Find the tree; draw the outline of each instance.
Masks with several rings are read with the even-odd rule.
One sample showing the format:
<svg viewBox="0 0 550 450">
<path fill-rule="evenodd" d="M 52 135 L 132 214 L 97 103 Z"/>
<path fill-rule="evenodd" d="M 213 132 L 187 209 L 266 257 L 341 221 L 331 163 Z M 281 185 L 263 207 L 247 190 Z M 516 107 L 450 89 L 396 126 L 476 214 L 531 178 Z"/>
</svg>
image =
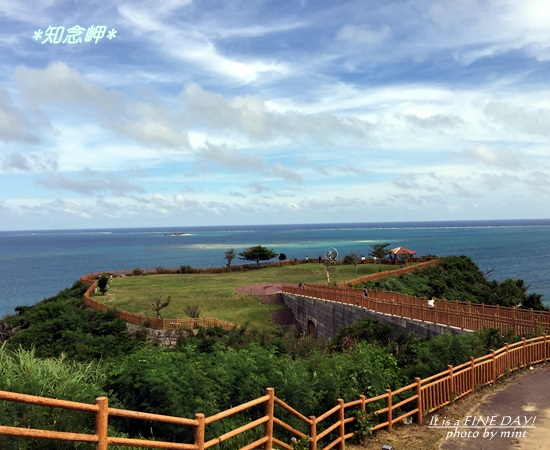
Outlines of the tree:
<svg viewBox="0 0 550 450">
<path fill-rule="evenodd" d="M 14 331 L 12 326 L 6 322 L 5 318 L 0 318 L 0 347 L 3 342 L 4 342 L 8 340 L 13 333 L 13 331 Z"/>
<path fill-rule="evenodd" d="M 344 264 L 353 264 L 354 268 L 354 275 L 357 276 L 357 266 L 359 262 L 360 260 L 361 262 L 361 257 L 354 252 L 352 252 L 344 258 Z"/>
<path fill-rule="evenodd" d="M 368 254 L 379 261 L 383 259 L 389 252 L 390 251 L 386 249 L 390 244 L 389 242 L 385 242 L 387 243 L 375 244 L 370 245 L 371 249 L 370 253 Z"/>
<path fill-rule="evenodd" d="M 269 260 L 276 257 L 278 255 L 272 250 L 267 248 L 259 245 L 245 249 L 243 252 L 238 253 L 241 260 L 251 261 L 255 261 L 258 267 L 260 267 L 260 262 Z"/>
<path fill-rule="evenodd" d="M 287 259 L 286 254 L 284 253 L 280 253 L 278 258 L 281 263 L 281 268 L 283 264 L 283 261 Z"/>
<path fill-rule="evenodd" d="M 227 264 L 226 265 L 228 269 L 228 271 L 231 271 L 231 263 L 234 258 L 235 258 L 236 254 L 235 250 L 234 248 L 230 248 L 225 252 L 225 256 L 223 257 L 227 260 Z"/>
<path fill-rule="evenodd" d="M 152 297 L 151 302 L 152 309 L 154 310 L 156 314 L 156 318 L 162 318 L 161 313 L 160 311 L 168 306 L 171 302 L 171 296 L 166 296 L 166 297 L 161 294 L 157 294 Z"/>
<path fill-rule="evenodd" d="M 338 251 L 334 248 L 329 248 L 324 252 L 324 256 L 323 263 L 325 270 L 327 278 L 327 284 L 330 284 L 330 274 L 336 270 L 335 265 L 337 262 Z"/>
<path fill-rule="evenodd" d="M 104 295 L 108 289 L 108 286 L 109 278 L 104 272 L 99 278 L 97 284 L 97 286 L 101 293 Z"/>
</svg>

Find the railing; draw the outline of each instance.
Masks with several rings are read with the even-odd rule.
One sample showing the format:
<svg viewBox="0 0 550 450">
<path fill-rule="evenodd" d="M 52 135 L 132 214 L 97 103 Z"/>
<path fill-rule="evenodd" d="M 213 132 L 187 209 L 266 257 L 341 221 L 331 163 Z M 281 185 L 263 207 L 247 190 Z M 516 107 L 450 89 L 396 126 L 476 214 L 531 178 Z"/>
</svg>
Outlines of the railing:
<svg viewBox="0 0 550 450">
<path fill-rule="evenodd" d="M 310 297 L 352 305 L 388 315 L 435 323 L 467 330 L 480 330 L 484 328 L 497 328 L 504 334 L 511 330 L 518 335 L 538 334 L 550 332 L 550 312 L 518 309 L 514 307 L 505 307 L 446 300 L 435 301 L 434 307 L 429 307 L 425 299 L 394 292 L 369 290 L 368 298 L 365 298 L 361 289 L 356 289 L 323 285 L 308 285 L 302 286 L 283 284 L 282 289 L 283 293 L 293 294 L 305 297 Z"/>
<path fill-rule="evenodd" d="M 419 269 L 423 269 L 430 266 L 438 264 L 440 262 L 439 258 L 414 258 L 414 264 L 410 264 L 399 268 L 400 269 L 392 269 L 379 272 L 372 274 L 362 276 L 358 278 L 343 282 L 338 283 L 338 286 L 344 287 L 350 284 L 356 284 L 364 282 L 378 280 L 384 278 L 398 276 L 402 274 L 409 273 Z"/>
<path fill-rule="evenodd" d="M 388 390 L 379 396 L 368 398 L 361 396 L 357 399 L 346 403 L 343 399 L 338 399 L 336 406 L 318 417 L 307 417 L 276 397 L 273 388 L 268 388 L 265 395 L 241 405 L 208 417 L 200 413 L 196 414 L 194 419 L 190 419 L 110 408 L 106 397 L 97 398 L 94 405 L 0 391 L 0 400 L 87 412 L 95 415 L 95 428 L 93 433 L 79 433 L 27 428 L 0 425 L 0 435 L 17 437 L 95 443 L 97 450 L 108 450 L 109 445 L 131 446 L 156 449 L 206 450 L 252 430 L 258 430 L 262 436 L 243 446 L 240 450 L 253 450 L 262 446 L 266 450 L 276 447 L 291 450 L 290 437 L 308 438 L 310 450 L 344 449 L 346 441 L 355 435 L 351 425 L 357 420 L 352 411 L 361 411 L 379 420 L 370 430 L 386 429 L 391 432 L 394 425 L 411 416 L 420 425 L 426 415 L 489 384 L 494 384 L 501 377 L 512 371 L 539 363 L 546 363 L 550 353 L 550 340 L 544 335 L 528 340 L 524 339 L 514 344 L 505 346 L 484 356 L 470 360 L 456 367 L 450 366 L 444 371 L 424 379 L 415 378 L 415 382 L 394 391 Z M 109 436 L 108 426 L 110 417 L 116 417 L 166 423 L 191 428 L 193 437 L 191 441 L 181 443 Z M 214 438 L 206 440 L 207 425 L 260 405 L 264 406 L 264 414 L 255 420 Z M 280 408 L 300 423 L 302 431 L 280 419 L 276 413 Z"/>
<path fill-rule="evenodd" d="M 155 318 L 116 309 L 113 308 L 116 311 L 117 317 L 126 322 L 159 330 L 184 329 L 191 330 L 199 327 L 208 328 L 219 327 L 229 332 L 238 327 L 230 322 L 212 318 Z M 91 293 L 95 291 L 97 285 L 95 280 L 85 279 L 91 284 L 82 297 L 85 304 L 89 307 L 98 311 L 105 312 L 111 309 L 109 306 L 102 302 L 97 301 L 92 298 Z"/>
</svg>

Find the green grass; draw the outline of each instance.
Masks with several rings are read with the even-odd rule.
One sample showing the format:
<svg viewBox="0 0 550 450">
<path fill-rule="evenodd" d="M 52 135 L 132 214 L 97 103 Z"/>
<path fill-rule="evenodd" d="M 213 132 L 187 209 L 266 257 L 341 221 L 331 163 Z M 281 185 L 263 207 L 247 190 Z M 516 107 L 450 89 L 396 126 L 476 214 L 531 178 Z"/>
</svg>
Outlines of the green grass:
<svg viewBox="0 0 550 450">
<path fill-rule="evenodd" d="M 324 266 L 320 264 L 309 263 L 275 267 L 263 268 L 259 270 L 241 271 L 237 269 L 232 272 L 212 274 L 179 274 L 132 276 L 113 279 L 109 284 L 108 293 L 116 299 L 107 304 L 122 310 L 154 317 L 151 301 L 154 296 L 171 296 L 172 300 L 169 306 L 162 310 L 162 316 L 166 318 L 186 318 L 184 310 L 186 305 L 199 305 L 201 317 L 217 318 L 238 325 L 248 324 L 252 327 L 264 330 L 272 330 L 274 325 L 271 321 L 269 311 L 280 306 L 263 304 L 259 296 L 246 295 L 235 292 L 237 287 L 258 283 L 310 283 L 323 284 L 327 282 Z M 384 266 L 366 264 L 357 266 L 357 276 L 352 265 L 337 265 L 331 276 L 331 282 L 340 282 L 377 272 L 382 266 L 382 270 L 395 269 L 395 266 Z M 107 301 L 109 297 L 94 293 L 94 299 Z"/>
</svg>

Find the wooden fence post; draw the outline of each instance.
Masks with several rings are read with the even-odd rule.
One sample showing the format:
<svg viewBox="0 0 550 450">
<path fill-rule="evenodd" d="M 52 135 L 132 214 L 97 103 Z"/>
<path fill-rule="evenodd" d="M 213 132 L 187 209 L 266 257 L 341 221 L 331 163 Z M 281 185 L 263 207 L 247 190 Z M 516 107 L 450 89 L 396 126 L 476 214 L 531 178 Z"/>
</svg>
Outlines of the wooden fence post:
<svg viewBox="0 0 550 450">
<path fill-rule="evenodd" d="M 521 367 L 526 367 L 527 365 L 527 359 L 526 342 L 526 338 L 524 337 L 521 338 L 522 344 L 522 348 L 523 362 L 523 366 Z"/>
<path fill-rule="evenodd" d="M 98 412 L 96 413 L 95 426 L 95 432 L 98 437 L 98 442 L 96 445 L 96 450 L 108 450 L 108 397 L 98 397 L 96 400 L 96 404 L 98 407 Z"/>
<path fill-rule="evenodd" d="M 543 335 L 543 355 L 544 364 L 546 364 L 548 358 L 547 343 L 547 335 L 545 332 Z"/>
<path fill-rule="evenodd" d="M 422 392 L 421 379 L 417 376 L 415 379 L 416 384 L 417 406 L 416 420 L 417 424 L 421 424 L 423 420 L 423 403 Z"/>
<path fill-rule="evenodd" d="M 495 353 L 497 353 L 493 350 L 491 350 L 491 369 L 493 373 L 491 374 L 493 378 L 493 382 L 491 383 L 494 387 L 495 384 L 497 384 L 497 360 L 495 356 Z"/>
<path fill-rule="evenodd" d="M 449 370 L 449 374 L 450 378 L 449 377 L 450 382 L 449 399 L 451 401 L 453 397 L 453 393 L 455 392 L 455 382 L 454 378 L 453 367 L 452 365 L 448 365 L 447 368 Z"/>
<path fill-rule="evenodd" d="M 339 432 L 338 432 L 340 440 L 338 448 L 341 450 L 345 450 L 345 421 L 344 404 L 344 400 L 342 399 L 338 399 L 339 410 L 338 411 L 338 420 L 340 424 L 339 427 Z"/>
<path fill-rule="evenodd" d="M 388 432 L 392 432 L 393 423 L 392 398 L 392 391 L 388 389 L 386 391 L 387 397 L 386 402 L 386 406 L 388 409 L 387 416 L 388 426 Z"/>
<path fill-rule="evenodd" d="M 265 414 L 268 418 L 264 428 L 265 435 L 268 439 L 264 447 L 265 450 L 272 450 L 273 440 L 273 433 L 274 411 L 274 388 L 267 388 L 266 393 L 269 397 L 265 407 Z"/>
<path fill-rule="evenodd" d="M 483 302 L 481 305 L 481 316 L 482 320 L 481 327 L 479 323 L 479 319 L 478 317 L 477 329 L 478 331 L 482 329 L 484 324 L 485 312 L 485 306 Z"/>
<path fill-rule="evenodd" d="M 475 361 L 474 357 L 470 357 L 470 376 L 471 388 L 471 392 L 474 393 L 475 389 Z"/>
<path fill-rule="evenodd" d="M 194 438 L 194 443 L 197 450 L 204 450 L 205 436 L 205 415 L 202 413 L 196 413 L 195 418 L 198 422 L 195 429 Z"/>
<path fill-rule="evenodd" d="M 317 420 L 315 416 L 310 416 L 310 420 L 311 420 L 309 433 L 310 439 L 310 450 L 317 450 L 317 433 L 316 420 Z"/>
</svg>

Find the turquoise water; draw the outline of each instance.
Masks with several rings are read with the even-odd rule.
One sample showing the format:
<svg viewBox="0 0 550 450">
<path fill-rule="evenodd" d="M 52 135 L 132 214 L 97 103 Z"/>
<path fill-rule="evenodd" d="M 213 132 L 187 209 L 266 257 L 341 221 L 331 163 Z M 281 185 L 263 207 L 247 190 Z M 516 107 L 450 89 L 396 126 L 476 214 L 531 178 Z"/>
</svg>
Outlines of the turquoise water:
<svg viewBox="0 0 550 450">
<path fill-rule="evenodd" d="M 224 251 L 233 247 L 237 252 L 254 245 L 263 245 L 290 258 L 316 258 L 328 247 L 335 247 L 342 257 L 352 252 L 368 255 L 372 243 L 390 242 L 392 247 L 403 246 L 415 250 L 418 255 L 468 255 L 484 271 L 492 270 L 490 279 L 521 278 L 530 286 L 530 292 L 542 293 L 547 303 L 550 299 L 550 220 L 528 220 L 530 221 L 441 222 L 287 225 L 154 228 L 138 229 L 30 231 L 0 232 L 0 316 L 12 312 L 17 305 L 31 305 L 73 284 L 83 273 L 122 269 L 189 266 L 196 267 L 224 266 Z M 183 233 L 175 236 L 169 233 Z"/>
</svg>

